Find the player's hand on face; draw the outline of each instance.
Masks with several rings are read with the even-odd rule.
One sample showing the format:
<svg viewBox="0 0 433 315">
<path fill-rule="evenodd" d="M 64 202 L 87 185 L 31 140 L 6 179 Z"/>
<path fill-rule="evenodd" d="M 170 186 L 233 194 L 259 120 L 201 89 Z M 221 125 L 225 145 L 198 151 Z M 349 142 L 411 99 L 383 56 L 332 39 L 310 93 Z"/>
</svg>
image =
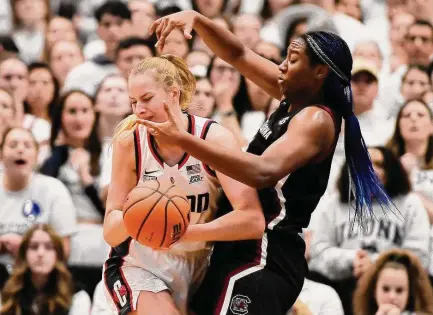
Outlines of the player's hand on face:
<svg viewBox="0 0 433 315">
<path fill-rule="evenodd" d="M 186 39 L 190 39 L 192 38 L 191 34 L 196 18 L 199 14 L 195 11 L 190 10 L 188 11 L 184 11 L 169 15 L 156 20 L 151 25 L 149 31 L 149 35 L 156 33 L 158 40 L 157 44 L 154 46 L 158 47 L 162 51 L 163 51 L 166 38 L 174 28 L 180 28 L 183 32 Z"/>
<path fill-rule="evenodd" d="M 168 104 L 164 100 L 163 107 L 166 112 L 168 117 L 166 121 L 161 123 L 153 122 L 147 120 L 141 119 L 137 119 L 137 123 L 141 124 L 146 126 L 149 133 L 155 137 L 160 139 L 169 144 L 178 144 L 179 140 L 188 132 L 182 126 L 182 122 L 181 118 L 176 115 Z"/>
</svg>

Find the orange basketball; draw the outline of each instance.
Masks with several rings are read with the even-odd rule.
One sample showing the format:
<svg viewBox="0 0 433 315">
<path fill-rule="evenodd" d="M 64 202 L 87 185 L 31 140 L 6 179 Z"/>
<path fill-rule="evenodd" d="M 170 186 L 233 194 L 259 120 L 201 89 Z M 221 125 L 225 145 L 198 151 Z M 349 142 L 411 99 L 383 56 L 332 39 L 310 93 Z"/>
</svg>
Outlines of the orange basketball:
<svg viewBox="0 0 433 315">
<path fill-rule="evenodd" d="M 140 184 L 130 192 L 123 207 L 123 214 L 124 224 L 128 233 L 141 244 L 153 248 L 166 248 L 178 241 L 185 232 L 190 222 L 190 204 L 183 190 L 177 186 L 170 183 L 162 183 L 157 180 L 151 180 Z"/>
</svg>

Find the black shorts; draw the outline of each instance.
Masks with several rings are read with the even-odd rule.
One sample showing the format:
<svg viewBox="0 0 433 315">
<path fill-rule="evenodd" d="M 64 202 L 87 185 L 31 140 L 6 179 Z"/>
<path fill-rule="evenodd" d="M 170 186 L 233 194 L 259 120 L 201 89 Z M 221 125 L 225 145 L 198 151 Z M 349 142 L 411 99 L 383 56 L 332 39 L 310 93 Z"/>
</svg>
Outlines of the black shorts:
<svg viewBox="0 0 433 315">
<path fill-rule="evenodd" d="M 278 252 L 282 254 L 279 247 L 269 243 L 267 247 L 268 253 L 273 255 L 267 260 L 258 260 L 248 263 L 243 263 L 239 256 L 232 259 L 234 252 L 226 253 L 226 259 L 217 260 L 213 259 L 203 282 L 192 299 L 190 308 L 198 315 L 285 315 L 295 302 L 301 291 L 306 273 L 308 269 L 303 255 L 305 247 L 300 247 L 298 241 L 296 245 L 292 243 L 290 252 L 285 252 L 283 256 L 293 254 L 290 260 L 278 261 Z M 217 248 L 213 255 L 219 255 L 224 252 Z M 279 271 L 279 267 L 284 267 L 284 273 Z M 282 261 L 287 261 L 284 265 L 278 266 Z"/>
</svg>

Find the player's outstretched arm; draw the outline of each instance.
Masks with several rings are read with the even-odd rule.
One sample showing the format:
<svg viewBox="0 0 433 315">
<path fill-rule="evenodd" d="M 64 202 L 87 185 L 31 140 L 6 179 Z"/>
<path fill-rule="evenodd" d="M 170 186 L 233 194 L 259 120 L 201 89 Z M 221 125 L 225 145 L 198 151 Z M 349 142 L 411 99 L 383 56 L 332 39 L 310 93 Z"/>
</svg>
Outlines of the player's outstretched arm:
<svg viewBox="0 0 433 315">
<path fill-rule="evenodd" d="M 229 241 L 255 239 L 260 239 L 263 235 L 265 228 L 265 221 L 263 213 L 256 189 L 241 183 L 217 171 L 217 176 L 226 195 L 231 203 L 234 210 L 219 218 L 204 224 L 190 225 L 181 240 L 188 241 Z M 226 129 L 219 125 L 214 124 L 211 127 L 205 141 L 210 143 L 217 147 L 224 147 L 230 150 L 237 151 L 241 151 L 234 136 Z"/>
<path fill-rule="evenodd" d="M 212 51 L 219 57 L 232 65 L 241 73 L 276 99 L 281 99 L 282 95 L 277 83 L 279 72 L 277 65 L 255 53 L 250 49 L 245 46 L 229 31 L 215 23 L 211 20 L 200 14 L 195 11 L 184 11 L 173 14 L 160 18 L 153 23 L 150 28 L 150 33 L 155 32 L 158 38 L 158 46 L 163 49 L 166 37 L 174 28 L 178 28 L 182 29 L 186 38 L 191 39 L 191 31 L 194 29 Z"/>
<path fill-rule="evenodd" d="M 103 227 L 104 239 L 110 246 L 115 247 L 125 241 L 129 236 L 123 224 L 123 214 L 122 210 L 125 200 L 132 189 L 136 186 L 137 180 L 135 165 L 135 160 L 133 136 L 131 133 L 125 137 L 121 134 L 118 140 L 113 140 L 113 150 L 112 173 L 111 183 L 109 187 L 106 206 L 106 210 Z"/>
<path fill-rule="evenodd" d="M 172 111 L 168 105 L 163 104 L 168 116 L 168 121 L 161 123 L 157 123 L 138 119 L 138 123 L 146 125 L 150 133 L 157 137 L 163 138 L 165 142 L 175 144 L 184 148 L 187 152 L 211 167 L 215 170 L 220 172 L 249 186 L 258 188 L 275 186 L 278 181 L 304 165 L 321 158 L 323 154 L 327 154 L 334 143 L 335 133 L 335 127 L 332 117 L 324 110 L 318 107 L 307 107 L 297 114 L 292 120 L 285 134 L 266 149 L 264 153 L 260 156 L 238 150 L 228 149 L 226 147 L 218 146 L 191 135 L 182 128 L 180 119 Z M 259 133 L 256 137 L 263 137 Z"/>
</svg>

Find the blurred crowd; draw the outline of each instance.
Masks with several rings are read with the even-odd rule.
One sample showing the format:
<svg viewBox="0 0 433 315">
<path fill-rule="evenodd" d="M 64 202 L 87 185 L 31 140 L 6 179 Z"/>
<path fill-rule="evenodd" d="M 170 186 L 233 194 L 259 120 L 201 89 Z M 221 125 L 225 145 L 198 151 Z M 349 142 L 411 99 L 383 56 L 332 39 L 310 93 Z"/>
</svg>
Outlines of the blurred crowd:
<svg viewBox="0 0 433 315">
<path fill-rule="evenodd" d="M 160 54 L 174 54 L 185 59 L 197 82 L 195 95 L 187 111 L 191 114 L 214 119 L 233 133 L 241 147 L 246 147 L 262 124 L 280 103 L 237 72 L 235 68 L 213 54 L 197 35 L 187 41 L 178 29 L 168 36 L 163 52 L 155 48 L 156 38 L 147 31 L 156 18 L 183 10 L 193 9 L 232 31 L 247 47 L 277 64 L 282 63 L 292 38 L 309 31 L 324 30 L 337 33 L 348 43 L 353 55 L 352 83 L 354 106 L 375 170 L 396 207 L 388 213 L 378 206 L 373 206 L 372 216 L 362 222 L 353 217 L 347 167 L 345 163 L 343 134 L 339 138 L 327 190 L 304 233 L 310 272 L 298 300 L 288 314 L 297 315 L 333 314 L 378 315 L 433 314 L 433 73 L 433 0 L 60 0 L 0 0 L 0 262 L 1 314 L 110 314 L 105 305 L 100 281 L 103 264 L 109 249 L 103 238 L 102 225 L 111 170 L 110 156 L 111 138 L 116 125 L 131 112 L 127 87 L 128 71 L 143 58 Z"/>
</svg>

